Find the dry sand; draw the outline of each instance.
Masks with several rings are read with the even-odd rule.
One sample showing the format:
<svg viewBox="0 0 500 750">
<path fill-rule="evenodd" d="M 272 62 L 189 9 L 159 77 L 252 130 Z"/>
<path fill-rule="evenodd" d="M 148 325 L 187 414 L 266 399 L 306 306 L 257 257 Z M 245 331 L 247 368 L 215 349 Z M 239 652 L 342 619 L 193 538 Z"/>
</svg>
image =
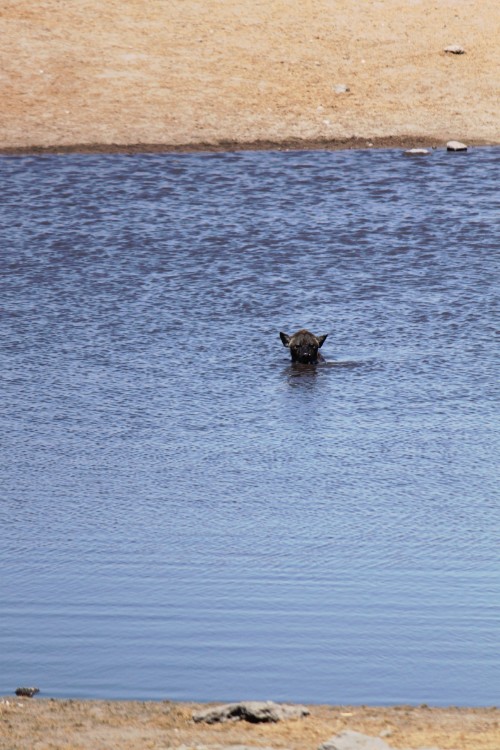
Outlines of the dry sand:
<svg viewBox="0 0 500 750">
<path fill-rule="evenodd" d="M 199 704 L 184 704 L 165 702 L 125 702 L 23 699 L 8 697 L 0 699 L 0 750 L 155 750 L 177 749 L 190 750 L 216 750 L 233 745 L 295 750 L 316 750 L 320 744 L 341 731 L 350 729 L 374 736 L 382 735 L 391 748 L 407 748 L 438 747 L 444 750 L 500 750 L 500 710 L 493 708 L 483 709 L 410 707 L 406 706 L 386 708 L 310 706 L 311 715 L 303 719 L 256 725 L 245 722 L 211 725 L 194 724 L 191 718 L 193 711 L 203 707 Z"/>
<path fill-rule="evenodd" d="M 200 148 L 282 147 L 297 146 L 440 145 L 453 138 L 473 144 L 500 144 L 499 101 L 500 4 L 496 0 L 238 0 L 24 0 L 3 0 L 0 4 L 1 66 L 0 149 L 83 146 L 109 150 L 115 147 Z M 464 55 L 446 54 L 443 49 L 455 43 L 465 48 Z M 347 93 L 335 93 L 336 86 L 348 86 Z"/>
</svg>

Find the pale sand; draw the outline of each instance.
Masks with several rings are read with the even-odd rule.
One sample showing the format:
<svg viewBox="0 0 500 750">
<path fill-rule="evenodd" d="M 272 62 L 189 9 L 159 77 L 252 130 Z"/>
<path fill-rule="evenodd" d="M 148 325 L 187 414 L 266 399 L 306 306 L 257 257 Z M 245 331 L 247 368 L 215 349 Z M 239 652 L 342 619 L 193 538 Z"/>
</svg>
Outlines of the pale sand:
<svg viewBox="0 0 500 750">
<path fill-rule="evenodd" d="M 4 0 L 0 5 L 0 83 L 1 87 L 0 140 L 1 150 L 31 147 L 84 147 L 110 149 L 114 146 L 215 148 L 290 146 L 442 145 L 452 138 L 472 144 L 500 144 L 499 109 L 500 3 L 496 0 L 224 0 L 78 0 Z M 452 43 L 463 46 L 465 55 L 446 54 L 443 49 Z M 344 83 L 350 91 L 337 95 L 334 88 Z"/>
<path fill-rule="evenodd" d="M 386 743 L 395 748 L 439 747 L 443 750 L 500 750 L 500 711 L 494 708 L 472 709 L 414 707 L 370 708 L 366 707 L 310 706 L 311 715 L 303 719 L 279 722 L 275 724 L 251 724 L 244 722 L 214 725 L 195 724 L 191 718 L 193 710 L 200 709 L 202 705 L 161 702 L 70 701 L 39 699 L 19 699 L 14 696 L 0 699 L 0 750 L 127 750 L 165 750 L 169 748 L 195 749 L 245 744 L 254 747 L 288 748 L 292 750 L 316 750 L 321 743 L 345 729 L 359 731 L 372 736 L 383 736 Z"/>
</svg>

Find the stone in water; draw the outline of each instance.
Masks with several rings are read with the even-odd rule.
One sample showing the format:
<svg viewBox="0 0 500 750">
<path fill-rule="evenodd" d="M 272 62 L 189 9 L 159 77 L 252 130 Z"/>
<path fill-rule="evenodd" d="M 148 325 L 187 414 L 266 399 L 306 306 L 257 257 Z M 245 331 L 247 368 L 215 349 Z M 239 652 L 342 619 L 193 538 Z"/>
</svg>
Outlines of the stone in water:
<svg viewBox="0 0 500 750">
<path fill-rule="evenodd" d="M 447 150 L 456 152 L 457 151 L 467 151 L 467 146 L 464 144 L 460 142 L 456 141 L 449 141 L 447 144 Z"/>
<path fill-rule="evenodd" d="M 426 155 L 430 153 L 428 149 L 420 148 L 412 148 L 414 149 L 409 149 L 404 152 L 406 156 L 407 155 L 411 156 Z"/>
</svg>

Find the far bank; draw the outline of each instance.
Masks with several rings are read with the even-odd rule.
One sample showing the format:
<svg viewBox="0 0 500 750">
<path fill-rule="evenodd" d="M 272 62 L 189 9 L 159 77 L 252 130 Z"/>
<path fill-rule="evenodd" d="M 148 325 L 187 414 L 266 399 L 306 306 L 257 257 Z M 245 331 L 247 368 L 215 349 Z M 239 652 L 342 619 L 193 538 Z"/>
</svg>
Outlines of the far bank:
<svg viewBox="0 0 500 750">
<path fill-rule="evenodd" d="M 54 0 L 27 0 L 6 4 L 0 15 L 2 113 L 0 117 L 0 150 L 48 149 L 93 150 L 229 150 L 245 148 L 360 148 L 390 144 L 406 146 L 438 145 L 454 138 L 475 145 L 500 143 L 499 99 L 500 57 L 498 42 L 500 8 L 493 0 L 478 4 L 472 0 L 453 5 L 427 0 L 410 3 L 393 0 L 383 3 L 372 0 L 357 4 L 344 0 L 313 0 L 306 4 L 275 0 L 268 3 L 180 0 L 146 5 L 138 0 L 62 4 Z"/>
</svg>

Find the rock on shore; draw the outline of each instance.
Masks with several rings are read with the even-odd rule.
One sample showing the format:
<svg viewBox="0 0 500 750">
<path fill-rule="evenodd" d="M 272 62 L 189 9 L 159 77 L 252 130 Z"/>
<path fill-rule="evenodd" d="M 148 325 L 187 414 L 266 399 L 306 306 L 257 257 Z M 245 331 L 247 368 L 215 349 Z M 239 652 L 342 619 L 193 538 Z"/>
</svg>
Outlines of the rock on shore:
<svg viewBox="0 0 500 750">
<path fill-rule="evenodd" d="M 367 735 L 356 731 L 346 730 L 335 736 L 321 745 L 317 750 L 392 750 L 388 744 L 380 738 Z"/>
<path fill-rule="evenodd" d="M 214 707 L 193 713 L 192 719 L 196 722 L 204 722 L 210 724 L 221 722 L 244 720 L 251 723 L 272 722 L 289 719 L 295 719 L 309 715 L 309 711 L 306 707 L 298 705 L 293 705 L 279 704 L 269 701 L 265 702 L 253 701 L 227 704 L 218 707 Z"/>
</svg>

